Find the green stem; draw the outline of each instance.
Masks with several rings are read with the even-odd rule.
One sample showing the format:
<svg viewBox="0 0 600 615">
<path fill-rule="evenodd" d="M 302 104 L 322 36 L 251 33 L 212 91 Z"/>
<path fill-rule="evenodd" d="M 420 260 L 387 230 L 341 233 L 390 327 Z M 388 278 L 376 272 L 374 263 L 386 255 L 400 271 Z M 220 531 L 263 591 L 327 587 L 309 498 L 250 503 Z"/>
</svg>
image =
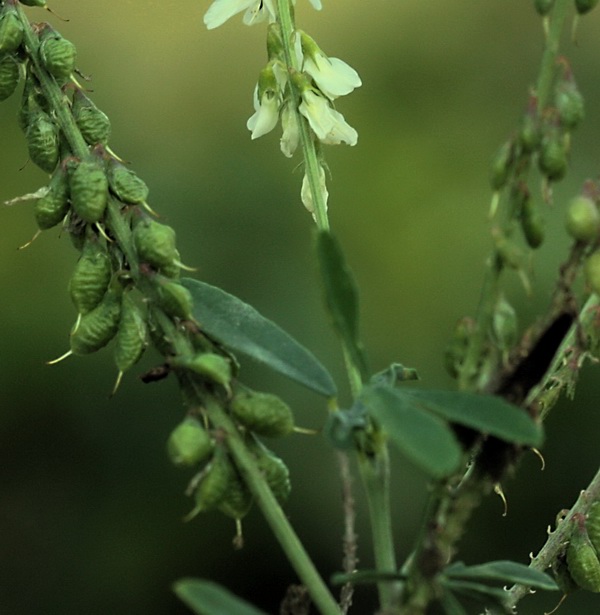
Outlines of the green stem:
<svg viewBox="0 0 600 615">
<path fill-rule="evenodd" d="M 308 590 L 321 615 L 340 615 L 340 609 L 315 567 L 267 484 L 254 459 L 248 450 L 234 424 L 218 402 L 203 394 L 202 401 L 214 425 L 224 430 L 227 435 L 227 445 L 240 471 L 243 475 L 273 533 L 302 582 Z"/>
<path fill-rule="evenodd" d="M 549 16 L 550 26 L 546 38 L 545 46 L 542 58 L 536 89 L 538 113 L 541 113 L 548 104 L 551 96 L 554 77 L 556 69 L 556 61 L 559 53 L 560 41 L 568 12 L 573 3 L 572 0 L 556 0 L 553 8 Z"/>
<path fill-rule="evenodd" d="M 314 217 L 317 227 L 321 230 L 329 230 L 327 207 L 320 186 L 320 167 L 319 158 L 313 135 L 307 120 L 295 106 L 295 113 L 300 131 L 305 167 L 305 171 L 308 181 L 314 206 Z M 294 43 L 295 25 L 289 0 L 277 0 L 279 25 L 281 29 L 281 35 L 286 63 L 290 71 L 297 72 L 301 70 L 301 66 L 299 66 L 294 49 Z M 301 95 L 293 80 L 289 79 L 288 81 L 295 100 L 299 100 Z"/>
<path fill-rule="evenodd" d="M 391 521 L 391 512 L 389 496 L 389 481 L 390 467 L 387 446 L 382 443 L 373 457 L 369 457 L 363 454 L 358 455 L 359 468 L 363 484 L 366 492 L 371 526 L 371 530 L 376 568 L 378 572 L 397 572 L 397 567 Z M 399 601 L 400 583 L 380 582 L 378 588 L 380 607 L 388 615 L 396 612 Z"/>
</svg>

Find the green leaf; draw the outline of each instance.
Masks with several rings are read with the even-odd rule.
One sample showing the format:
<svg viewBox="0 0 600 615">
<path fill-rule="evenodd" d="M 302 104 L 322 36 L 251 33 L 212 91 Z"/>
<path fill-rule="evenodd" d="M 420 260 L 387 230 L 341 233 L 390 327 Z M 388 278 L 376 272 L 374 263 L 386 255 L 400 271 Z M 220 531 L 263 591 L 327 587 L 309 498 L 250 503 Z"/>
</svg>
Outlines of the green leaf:
<svg viewBox="0 0 600 615">
<path fill-rule="evenodd" d="M 453 579 L 482 580 L 495 581 L 505 584 L 511 583 L 523 585 L 534 589 L 553 590 L 559 589 L 556 583 L 548 574 L 531 568 L 523 564 L 511 561 L 499 560 L 473 566 L 467 566 L 460 562 L 456 562 L 445 569 L 444 574 L 448 577 Z"/>
<path fill-rule="evenodd" d="M 251 306 L 232 295 L 218 288 L 197 280 L 186 278 L 179 280 L 191 293 L 194 301 L 193 314 L 203 331 L 220 342 L 231 350 L 241 352 L 299 383 L 327 397 L 336 396 L 336 387 L 329 373 L 312 353 L 294 339 L 277 325 L 263 316 Z"/>
<path fill-rule="evenodd" d="M 444 587 L 454 592 L 487 605 L 490 601 L 501 607 L 508 596 L 508 592 L 501 588 L 488 586 L 480 583 L 450 579 L 445 579 L 443 582 Z"/>
<path fill-rule="evenodd" d="M 361 398 L 373 416 L 380 422 L 393 444 L 412 461 L 433 477 L 440 478 L 450 475 L 457 471 L 461 462 L 462 450 L 451 429 L 446 422 L 431 413 L 419 410 L 408 396 L 398 394 L 398 390 L 382 386 L 369 387 L 363 387 Z"/>
<path fill-rule="evenodd" d="M 368 370 L 364 350 L 359 340 L 359 322 L 358 289 L 353 275 L 345 260 L 340 246 L 336 238 L 329 231 L 320 231 L 317 236 L 317 251 L 324 288 L 325 301 L 333 322 L 334 327 L 342 339 L 344 345 L 350 355 L 352 361 L 365 381 L 368 375 Z"/>
<path fill-rule="evenodd" d="M 373 584 L 383 582 L 395 582 L 399 580 L 406 580 L 407 576 L 406 574 L 399 572 L 385 572 L 374 570 L 360 570 L 352 573 L 335 573 L 331 578 L 331 583 L 334 585 L 340 585 L 350 583 L 354 585 L 365 584 Z"/>
<path fill-rule="evenodd" d="M 494 436 L 504 441 L 532 447 L 540 447 L 543 441 L 543 429 L 522 409 L 508 403 L 499 397 L 460 391 L 448 391 L 408 388 L 394 389 L 397 395 L 410 398 L 413 405 L 417 405 L 439 415 L 448 421 L 469 427 L 487 435 Z"/>
<path fill-rule="evenodd" d="M 224 588 L 213 582 L 197 579 L 183 579 L 175 583 L 174 590 L 177 596 L 198 615 L 267 615 L 265 612 L 238 598 Z"/>
</svg>

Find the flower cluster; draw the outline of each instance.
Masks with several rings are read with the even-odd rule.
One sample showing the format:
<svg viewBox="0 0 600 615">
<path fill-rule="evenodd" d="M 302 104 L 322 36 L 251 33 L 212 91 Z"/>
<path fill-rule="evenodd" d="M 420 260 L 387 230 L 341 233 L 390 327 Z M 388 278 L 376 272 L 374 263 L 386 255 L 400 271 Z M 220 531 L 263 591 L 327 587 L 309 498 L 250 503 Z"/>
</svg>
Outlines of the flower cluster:
<svg viewBox="0 0 600 615">
<path fill-rule="evenodd" d="M 327 56 L 313 38 L 303 31 L 296 29 L 283 40 L 283 34 L 277 19 L 276 0 L 214 0 L 204 17 L 204 22 L 209 29 L 216 28 L 233 16 L 244 11 L 243 22 L 248 25 L 264 21 L 269 21 L 267 41 L 268 63 L 261 71 L 254 92 L 254 114 L 246 121 L 253 140 L 273 131 L 281 118 L 282 132 L 280 147 L 284 156 L 291 157 L 297 149 L 302 134 L 319 143 L 330 145 L 341 144 L 356 145 L 358 138 L 357 131 L 345 121 L 344 116 L 332 106 L 335 99 L 351 92 L 362 84 L 359 74 L 341 59 Z M 325 169 L 320 162 L 319 177 L 310 182 L 305 175 L 301 192 L 303 204 L 314 214 L 315 206 L 311 192 L 320 186 L 321 198 L 325 205 L 328 195 L 325 185 Z M 321 10 L 321 0 L 309 0 L 315 9 Z"/>
</svg>

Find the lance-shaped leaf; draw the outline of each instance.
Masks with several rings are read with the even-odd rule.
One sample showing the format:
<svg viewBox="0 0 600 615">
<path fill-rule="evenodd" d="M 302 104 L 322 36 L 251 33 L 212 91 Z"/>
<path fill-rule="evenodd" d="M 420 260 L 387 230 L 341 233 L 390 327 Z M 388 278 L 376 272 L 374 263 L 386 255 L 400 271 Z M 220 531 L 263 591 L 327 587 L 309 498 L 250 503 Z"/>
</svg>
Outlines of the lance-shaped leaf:
<svg viewBox="0 0 600 615">
<path fill-rule="evenodd" d="M 543 439 L 543 429 L 523 409 L 508 403 L 499 397 L 460 391 L 453 391 L 431 390 L 411 388 L 394 389 L 397 395 L 410 398 L 415 406 L 429 410 L 449 421 L 472 428 L 484 434 L 494 436 L 504 441 L 526 446 L 537 447 L 541 446 Z"/>
<path fill-rule="evenodd" d="M 340 336 L 353 364 L 358 370 L 365 381 L 368 373 L 364 350 L 359 339 L 359 310 L 357 286 L 353 275 L 344 258 L 343 253 L 335 237 L 329 231 L 320 231 L 317 236 L 317 250 L 324 290 L 325 301 L 335 329 Z"/>
<path fill-rule="evenodd" d="M 250 604 L 235 596 L 226 589 L 215 583 L 199 579 L 183 579 L 174 584 L 174 590 L 177 596 L 197 615 L 268 615 L 263 611 L 258 609 Z"/>
<path fill-rule="evenodd" d="M 444 573 L 448 578 L 475 581 L 495 581 L 505 585 L 510 583 L 524 585 L 531 588 L 546 590 L 557 590 L 558 586 L 550 576 L 543 572 L 531 568 L 520 563 L 502 560 L 471 566 L 467 566 L 461 562 L 456 562 L 446 568 Z"/>
<path fill-rule="evenodd" d="M 414 405 L 409 397 L 396 394 L 397 390 L 382 386 L 364 387 L 360 397 L 374 418 L 378 420 L 394 445 L 418 466 L 435 478 L 441 478 L 452 474 L 458 470 L 462 455 L 461 448 L 448 424 L 433 413 L 421 410 Z"/>
<path fill-rule="evenodd" d="M 231 350 L 243 353 L 297 382 L 327 397 L 334 397 L 337 389 L 329 373 L 313 354 L 277 325 L 260 314 L 256 309 L 234 296 L 218 288 L 197 280 L 186 278 L 179 281 L 189 290 L 193 298 L 193 315 L 204 332 L 218 341 Z"/>
</svg>

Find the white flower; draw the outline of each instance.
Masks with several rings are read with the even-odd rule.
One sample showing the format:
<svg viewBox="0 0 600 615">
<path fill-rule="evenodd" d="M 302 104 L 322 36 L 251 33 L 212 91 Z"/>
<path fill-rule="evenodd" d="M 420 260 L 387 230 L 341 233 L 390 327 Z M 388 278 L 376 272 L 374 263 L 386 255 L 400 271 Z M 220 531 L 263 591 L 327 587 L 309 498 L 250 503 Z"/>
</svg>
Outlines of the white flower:
<svg viewBox="0 0 600 615">
<path fill-rule="evenodd" d="M 327 100 L 312 90 L 308 89 L 302 93 L 303 100 L 299 107 L 300 113 L 306 117 L 311 127 L 321 142 L 328 144 L 335 144 L 346 143 L 352 146 L 356 145 L 358 137 L 356 130 L 347 124 L 342 114 L 333 109 Z"/>
<path fill-rule="evenodd" d="M 258 84 L 254 92 L 254 103 L 255 113 L 247 120 L 247 128 L 252 132 L 251 139 L 256 139 L 271 131 L 276 126 L 279 117 L 280 99 L 278 92 L 270 88 L 265 90 L 259 101 L 258 92 Z"/>
<path fill-rule="evenodd" d="M 283 108 L 281 115 L 282 126 L 283 130 L 282 136 L 280 140 L 280 148 L 283 154 L 287 157 L 292 157 L 299 143 L 300 135 L 298 121 L 295 110 L 291 103 L 287 103 Z"/>
<path fill-rule="evenodd" d="M 304 71 L 310 75 L 319 88 L 326 96 L 332 100 L 340 96 L 348 94 L 358 87 L 362 85 L 361 79 L 356 71 L 345 62 L 337 58 L 331 57 L 327 57 L 323 54 L 318 52 L 312 56 L 306 56 L 304 64 Z"/>
<path fill-rule="evenodd" d="M 301 190 L 301 200 L 308 211 L 312 214 L 313 217 L 316 221 L 313 196 L 308 178 L 307 174 L 304 174 Z M 320 190 L 325 207 L 327 211 L 327 203 L 329 194 L 326 186 L 325 177 L 325 172 L 322 166 L 319 166 L 319 185 L 317 189 Z"/>
<path fill-rule="evenodd" d="M 204 22 L 208 29 L 213 29 L 218 27 L 235 15 L 246 10 L 243 20 L 246 25 L 250 25 L 265 20 L 268 16 L 269 20 L 275 20 L 275 13 L 273 0 L 214 0 L 204 16 Z"/>
<path fill-rule="evenodd" d="M 311 5 L 317 10 L 321 10 L 322 8 L 321 0 L 310 0 Z"/>
</svg>

